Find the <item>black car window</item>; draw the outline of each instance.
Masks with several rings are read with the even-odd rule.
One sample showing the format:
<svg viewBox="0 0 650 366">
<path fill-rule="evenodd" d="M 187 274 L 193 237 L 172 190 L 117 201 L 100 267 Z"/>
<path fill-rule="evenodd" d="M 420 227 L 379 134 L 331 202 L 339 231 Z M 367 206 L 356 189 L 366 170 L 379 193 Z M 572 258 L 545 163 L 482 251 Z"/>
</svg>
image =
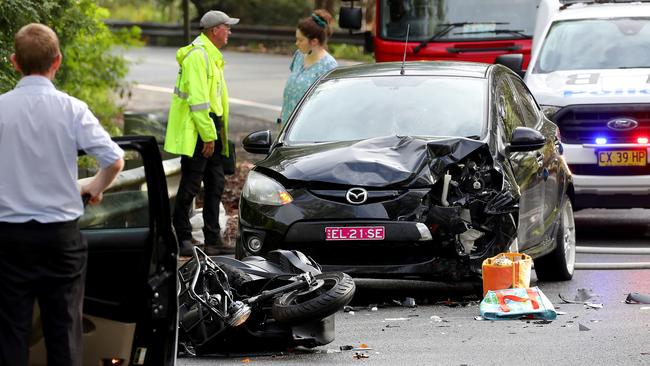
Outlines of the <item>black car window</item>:
<svg viewBox="0 0 650 366">
<path fill-rule="evenodd" d="M 540 120 L 540 115 L 539 108 L 522 80 L 512 76 L 508 77 L 514 89 L 517 103 L 521 111 L 521 114 L 523 121 L 525 127 L 535 128 Z"/>
<path fill-rule="evenodd" d="M 285 142 L 298 144 L 318 142 L 347 141 L 360 140 L 384 136 L 461 137 L 483 137 L 486 123 L 486 80 L 477 78 L 418 76 L 389 76 L 387 77 L 365 77 L 328 80 L 318 85 L 302 104 L 290 124 Z"/>
<path fill-rule="evenodd" d="M 501 78 L 497 84 L 497 89 L 496 93 L 497 97 L 497 109 L 498 117 L 502 122 L 502 127 L 503 129 L 505 142 L 509 142 L 513 132 L 516 127 L 524 127 L 523 118 L 520 109 L 518 108 L 514 90 L 506 78 Z"/>
<path fill-rule="evenodd" d="M 149 227 L 149 206 L 144 169 L 141 156 L 136 150 L 126 150 L 125 155 L 125 168 L 120 177 L 103 195 L 102 201 L 97 205 L 87 205 L 84 214 L 79 218 L 80 229 L 109 229 L 140 228 Z M 97 162 L 91 156 L 84 156 L 78 159 L 79 176 L 83 185 L 83 179 L 91 179 L 97 169 Z"/>
</svg>

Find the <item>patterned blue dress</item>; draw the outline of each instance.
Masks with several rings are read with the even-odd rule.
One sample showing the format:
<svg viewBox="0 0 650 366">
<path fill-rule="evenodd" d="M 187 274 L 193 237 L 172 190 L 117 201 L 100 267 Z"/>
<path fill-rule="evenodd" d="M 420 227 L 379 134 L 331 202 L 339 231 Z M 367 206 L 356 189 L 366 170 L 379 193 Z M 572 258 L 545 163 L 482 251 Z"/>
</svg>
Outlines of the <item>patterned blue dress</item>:
<svg viewBox="0 0 650 366">
<path fill-rule="evenodd" d="M 319 78 L 328 71 L 336 67 L 337 63 L 329 53 L 314 64 L 306 68 L 304 66 L 304 55 L 297 50 L 294 54 L 290 67 L 291 73 L 285 85 L 283 96 L 283 102 L 281 116 L 282 124 L 284 125 L 293 111 L 299 101 L 310 86 Z"/>
</svg>

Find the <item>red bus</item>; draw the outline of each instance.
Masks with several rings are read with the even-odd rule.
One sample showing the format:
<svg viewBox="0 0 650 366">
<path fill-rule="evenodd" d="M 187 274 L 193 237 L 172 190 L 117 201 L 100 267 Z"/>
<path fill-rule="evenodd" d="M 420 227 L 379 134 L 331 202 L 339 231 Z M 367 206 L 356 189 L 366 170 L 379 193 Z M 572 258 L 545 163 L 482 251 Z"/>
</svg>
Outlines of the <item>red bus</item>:
<svg viewBox="0 0 650 366">
<path fill-rule="evenodd" d="M 408 44 L 406 56 L 406 60 L 458 60 L 493 63 L 497 56 L 505 54 L 522 54 L 524 70 L 530 59 L 532 37 L 535 26 L 536 13 L 540 0 L 376 0 L 374 24 L 372 32 L 367 32 L 366 48 L 373 47 L 376 62 L 399 61 L 403 60 L 407 28 L 409 26 Z M 349 7 L 341 7 L 340 28 L 359 29 L 361 25 L 362 8 L 354 8 L 354 0 Z"/>
</svg>

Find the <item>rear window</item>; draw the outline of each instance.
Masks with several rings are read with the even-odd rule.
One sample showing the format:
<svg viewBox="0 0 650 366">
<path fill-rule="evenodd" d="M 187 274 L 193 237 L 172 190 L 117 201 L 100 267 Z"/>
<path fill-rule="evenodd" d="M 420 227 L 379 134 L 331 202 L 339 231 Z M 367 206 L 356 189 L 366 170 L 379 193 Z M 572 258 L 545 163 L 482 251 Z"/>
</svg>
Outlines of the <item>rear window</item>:
<svg viewBox="0 0 650 366">
<path fill-rule="evenodd" d="M 458 137 L 456 136 L 479 138 L 483 136 L 486 110 L 486 80 L 474 78 L 417 76 L 387 76 L 328 80 L 319 85 L 302 104 L 291 122 L 285 140 L 286 144 L 359 140 L 384 136 Z"/>
</svg>

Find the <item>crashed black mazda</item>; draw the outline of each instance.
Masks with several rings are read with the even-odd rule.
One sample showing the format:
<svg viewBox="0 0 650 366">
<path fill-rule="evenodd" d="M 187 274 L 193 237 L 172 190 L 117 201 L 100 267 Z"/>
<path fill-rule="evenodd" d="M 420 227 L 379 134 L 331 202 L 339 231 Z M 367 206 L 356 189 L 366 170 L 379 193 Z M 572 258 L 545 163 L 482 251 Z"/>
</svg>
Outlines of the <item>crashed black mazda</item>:
<svg viewBox="0 0 650 366">
<path fill-rule="evenodd" d="M 264 255 L 274 249 L 297 249 L 312 257 L 328 271 L 342 271 L 357 277 L 425 278 L 458 282 L 480 279 L 482 260 L 498 253 L 517 249 L 533 257 L 538 278 L 544 280 L 567 280 L 572 278 L 575 259 L 575 233 L 571 201 L 573 194 L 571 174 L 564 160 L 557 127 L 546 118 L 520 78 L 503 66 L 471 63 L 417 62 L 362 65 L 338 68 L 323 77 L 309 89 L 277 138 L 273 141 L 270 131 L 255 132 L 245 138 L 243 144 L 248 152 L 267 154 L 251 171 L 243 188 L 240 204 L 239 231 L 236 256 Z"/>
</svg>

